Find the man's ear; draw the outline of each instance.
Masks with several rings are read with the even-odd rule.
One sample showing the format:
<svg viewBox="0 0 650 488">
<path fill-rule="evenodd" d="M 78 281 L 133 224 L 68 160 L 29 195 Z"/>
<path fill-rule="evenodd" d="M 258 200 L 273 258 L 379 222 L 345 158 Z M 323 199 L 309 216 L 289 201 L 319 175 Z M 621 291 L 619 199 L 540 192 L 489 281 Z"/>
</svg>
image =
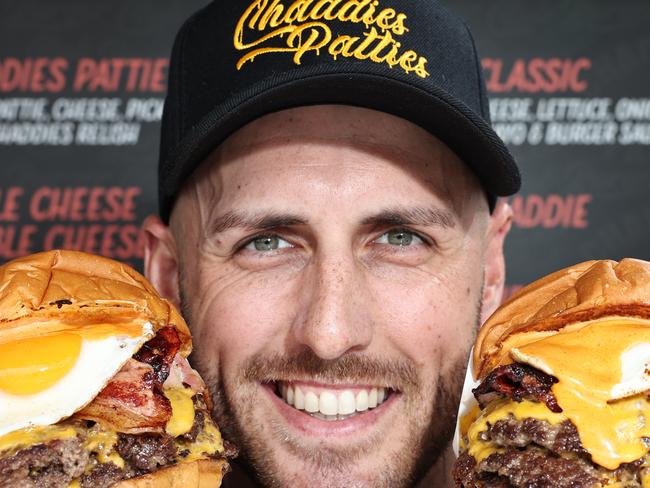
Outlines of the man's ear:
<svg viewBox="0 0 650 488">
<path fill-rule="evenodd" d="M 489 219 L 486 237 L 483 292 L 481 314 L 481 324 L 493 313 L 500 304 L 502 299 L 505 281 L 505 263 L 503 250 L 505 238 L 511 228 L 513 213 L 512 209 L 505 199 L 499 199 L 493 212 Z"/>
<path fill-rule="evenodd" d="M 174 237 L 169 227 L 163 223 L 157 215 L 149 215 L 143 223 L 143 230 L 145 234 L 144 267 L 145 275 L 162 296 L 170 301 L 180 310 L 180 303 L 179 270 L 178 255 Z"/>
</svg>

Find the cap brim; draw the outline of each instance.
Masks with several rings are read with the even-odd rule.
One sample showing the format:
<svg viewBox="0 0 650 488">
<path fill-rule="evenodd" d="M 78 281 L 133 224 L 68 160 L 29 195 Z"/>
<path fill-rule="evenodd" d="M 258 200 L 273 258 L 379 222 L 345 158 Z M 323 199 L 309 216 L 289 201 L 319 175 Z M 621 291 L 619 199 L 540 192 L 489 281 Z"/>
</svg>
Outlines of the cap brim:
<svg viewBox="0 0 650 488">
<path fill-rule="evenodd" d="M 161 188 L 160 211 L 163 220 L 168 220 L 176 191 L 194 169 L 223 141 L 231 134 L 253 120 L 269 113 L 301 106 L 323 104 L 338 104 L 359 106 L 385 112 L 411 121 L 439 138 L 473 169 L 489 195 L 504 196 L 516 193 L 520 187 L 520 176 L 516 163 L 503 142 L 489 125 L 461 102 L 445 92 L 431 87 L 428 92 L 396 79 L 365 73 L 335 73 L 313 75 L 289 80 L 271 87 L 254 87 L 239 97 L 212 109 L 181 141 L 172 153 L 171 157 L 161 165 L 160 171 L 165 173 L 165 188 Z"/>
</svg>

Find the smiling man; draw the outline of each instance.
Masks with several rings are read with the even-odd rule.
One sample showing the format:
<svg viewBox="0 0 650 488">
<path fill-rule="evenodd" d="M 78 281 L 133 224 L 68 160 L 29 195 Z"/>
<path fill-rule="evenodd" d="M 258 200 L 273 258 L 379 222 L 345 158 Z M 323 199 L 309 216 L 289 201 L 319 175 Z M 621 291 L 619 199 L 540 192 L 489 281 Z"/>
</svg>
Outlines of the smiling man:
<svg viewBox="0 0 650 488">
<path fill-rule="evenodd" d="M 356 0 L 218 1 L 194 15 L 180 31 L 174 48 L 162 132 L 160 175 L 161 215 L 147 218 L 146 273 L 163 294 L 182 306 L 195 338 L 194 364 L 212 387 L 215 413 L 225 436 L 239 446 L 241 455 L 225 485 L 305 486 L 314 487 L 408 486 L 420 481 L 431 486 L 446 486 L 451 457 L 449 448 L 468 352 L 478 325 L 499 303 L 504 279 L 503 242 L 510 225 L 511 209 L 495 197 L 517 191 L 520 177 L 514 162 L 488 123 L 487 101 L 473 42 L 463 23 L 436 3 Z"/>
</svg>

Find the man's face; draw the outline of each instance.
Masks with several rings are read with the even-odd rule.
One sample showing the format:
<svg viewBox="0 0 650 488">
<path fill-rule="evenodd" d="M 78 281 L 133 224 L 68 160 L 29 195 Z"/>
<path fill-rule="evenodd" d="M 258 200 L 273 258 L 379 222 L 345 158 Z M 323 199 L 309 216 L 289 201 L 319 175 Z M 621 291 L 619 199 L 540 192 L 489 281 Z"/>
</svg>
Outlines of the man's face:
<svg viewBox="0 0 650 488">
<path fill-rule="evenodd" d="M 244 461 L 253 466 L 260 481 L 271 486 L 399 486 L 410 482 L 436 460 L 450 439 L 467 355 L 479 317 L 489 217 L 485 198 L 475 177 L 442 142 L 405 120 L 365 109 L 337 106 L 322 106 L 289 110 L 264 117 L 238 131 L 219 147 L 186 185 L 175 206 L 171 220 L 172 242 L 179 263 L 181 303 L 194 335 L 193 362 L 212 389 L 217 419 L 226 437 L 239 445 Z"/>
</svg>

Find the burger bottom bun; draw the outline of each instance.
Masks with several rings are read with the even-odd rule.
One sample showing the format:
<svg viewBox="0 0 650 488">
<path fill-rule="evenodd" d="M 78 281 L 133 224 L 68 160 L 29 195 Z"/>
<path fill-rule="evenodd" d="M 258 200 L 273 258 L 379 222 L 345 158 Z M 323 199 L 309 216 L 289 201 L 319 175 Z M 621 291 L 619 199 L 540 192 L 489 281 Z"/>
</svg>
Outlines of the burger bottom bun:
<svg viewBox="0 0 650 488">
<path fill-rule="evenodd" d="M 224 460 L 199 460 L 185 463 L 181 463 L 141 476 L 120 482 L 113 486 L 116 488 L 217 488 L 221 486 L 223 474 L 228 470 L 228 463 Z"/>
</svg>

